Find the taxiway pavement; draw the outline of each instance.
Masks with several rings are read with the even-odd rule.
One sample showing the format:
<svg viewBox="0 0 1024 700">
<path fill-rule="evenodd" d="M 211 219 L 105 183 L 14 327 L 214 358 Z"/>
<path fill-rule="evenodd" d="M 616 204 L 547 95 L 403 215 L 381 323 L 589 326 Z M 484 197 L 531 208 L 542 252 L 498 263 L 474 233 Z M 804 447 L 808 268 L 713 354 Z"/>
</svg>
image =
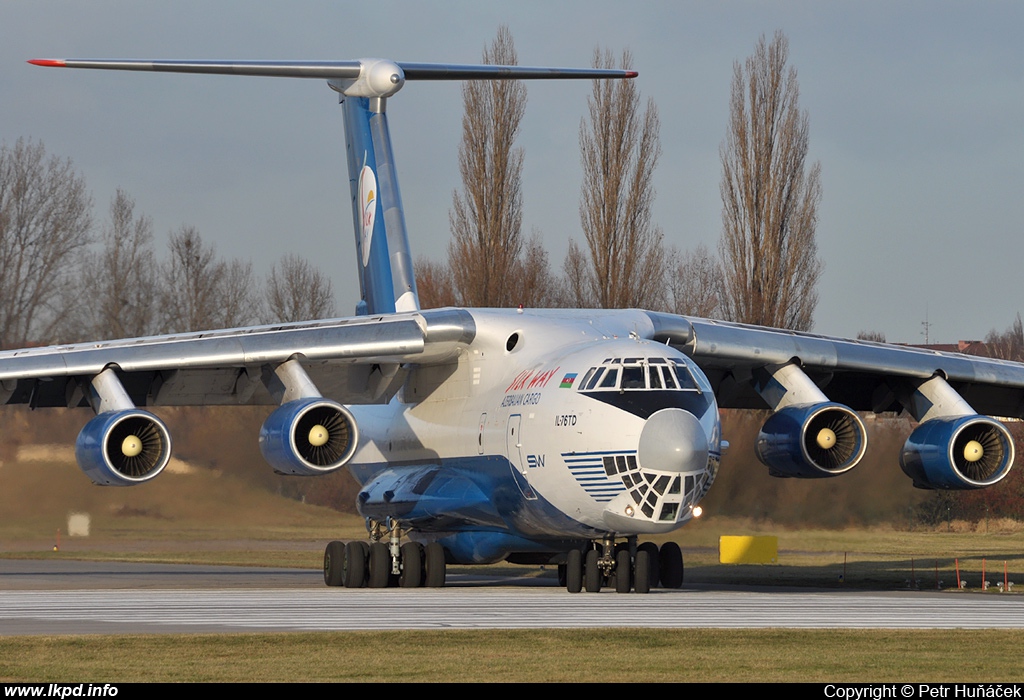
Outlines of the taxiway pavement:
<svg viewBox="0 0 1024 700">
<path fill-rule="evenodd" d="M 677 590 L 654 590 L 648 596 L 610 592 L 570 594 L 542 578 L 505 579 L 455 575 L 444 589 L 352 589 L 324 587 L 320 572 L 314 570 L 66 561 L 0 560 L 0 635 L 55 634 L 304 631 L 418 629 L 640 627 L 683 628 L 1024 628 L 1024 597 L 1011 594 L 920 591 L 874 592 L 839 590 L 741 590 L 717 586 L 695 586 Z"/>
</svg>

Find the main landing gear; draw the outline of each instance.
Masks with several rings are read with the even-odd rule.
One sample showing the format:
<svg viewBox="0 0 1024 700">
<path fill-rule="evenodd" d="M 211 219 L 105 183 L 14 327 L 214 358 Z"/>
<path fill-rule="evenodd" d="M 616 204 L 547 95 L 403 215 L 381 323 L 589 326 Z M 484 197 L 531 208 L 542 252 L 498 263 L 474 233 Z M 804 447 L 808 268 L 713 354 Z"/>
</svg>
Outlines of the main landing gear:
<svg viewBox="0 0 1024 700">
<path fill-rule="evenodd" d="M 367 524 L 371 542 L 353 541 L 346 543 L 334 541 L 327 545 L 324 556 L 324 578 L 326 585 L 333 586 L 382 588 L 389 587 L 415 588 L 420 587 L 441 587 L 445 586 L 446 566 L 444 547 L 435 541 L 426 545 L 410 541 L 400 544 L 401 530 L 397 523 L 389 522 L 385 525 L 369 520 Z M 387 536 L 387 542 L 381 541 Z"/>
<path fill-rule="evenodd" d="M 632 537 L 616 545 L 610 536 L 603 544 L 593 543 L 584 550 L 574 549 L 567 552 L 563 579 L 568 592 L 577 593 L 584 589 L 588 592 L 599 592 L 603 586 L 610 586 L 620 593 L 628 593 L 631 589 L 637 593 L 648 593 L 652 587 L 679 588 L 683 585 L 684 571 L 682 554 L 678 544 L 671 542 L 664 543 L 660 549 L 654 543 L 646 542 L 637 546 L 636 538 Z"/>
</svg>

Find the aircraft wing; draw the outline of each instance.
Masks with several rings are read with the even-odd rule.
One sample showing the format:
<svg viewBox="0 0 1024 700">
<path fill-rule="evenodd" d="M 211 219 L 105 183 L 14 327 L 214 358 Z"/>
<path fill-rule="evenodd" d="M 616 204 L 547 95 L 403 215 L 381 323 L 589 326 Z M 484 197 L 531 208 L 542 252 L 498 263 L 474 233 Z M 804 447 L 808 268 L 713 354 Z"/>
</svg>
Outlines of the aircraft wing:
<svg viewBox="0 0 1024 700">
<path fill-rule="evenodd" d="M 898 411 L 908 398 L 900 401 L 901 394 L 912 393 L 916 386 L 937 376 L 942 377 L 977 413 L 1005 417 L 1024 418 L 1024 364 L 962 354 L 940 352 L 926 349 L 839 338 L 726 322 L 656 313 L 648 313 L 655 326 L 653 339 L 673 345 L 693 359 L 709 378 L 722 408 L 769 408 L 763 393 L 769 375 L 779 366 L 796 365 L 832 400 L 858 411 Z"/>
<path fill-rule="evenodd" d="M 409 362 L 420 364 L 441 363 L 451 360 L 476 335 L 472 317 L 462 310 L 444 310 L 263 326 L 37 348 L 0 352 L 0 403 L 26 403 L 34 407 L 87 406 L 85 384 L 108 367 L 115 369 L 129 397 L 136 405 L 259 404 L 273 405 L 279 402 L 268 388 L 267 372 L 289 360 L 297 360 L 323 395 L 343 403 L 385 403 L 397 391 L 400 365 Z"/>
</svg>

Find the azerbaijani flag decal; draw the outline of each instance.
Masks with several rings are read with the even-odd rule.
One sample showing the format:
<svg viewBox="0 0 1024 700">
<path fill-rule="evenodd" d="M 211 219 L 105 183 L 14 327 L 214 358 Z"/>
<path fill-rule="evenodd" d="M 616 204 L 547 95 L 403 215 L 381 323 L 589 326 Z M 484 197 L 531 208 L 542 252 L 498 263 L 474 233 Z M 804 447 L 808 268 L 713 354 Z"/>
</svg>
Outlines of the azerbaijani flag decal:
<svg viewBox="0 0 1024 700">
<path fill-rule="evenodd" d="M 560 384 L 560 388 L 572 388 L 578 373 L 569 373 L 564 376 Z"/>
</svg>

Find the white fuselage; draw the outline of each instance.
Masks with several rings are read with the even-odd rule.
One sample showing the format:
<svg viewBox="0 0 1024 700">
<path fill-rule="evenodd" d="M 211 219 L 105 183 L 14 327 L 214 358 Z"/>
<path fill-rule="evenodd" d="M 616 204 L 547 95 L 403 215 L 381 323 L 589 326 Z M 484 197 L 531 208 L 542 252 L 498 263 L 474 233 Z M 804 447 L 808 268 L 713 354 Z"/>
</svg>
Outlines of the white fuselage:
<svg viewBox="0 0 1024 700">
<path fill-rule="evenodd" d="M 400 394 L 386 406 L 351 406 L 360 427 L 360 445 L 349 467 L 363 485 L 377 478 L 385 496 L 364 501 L 367 507 L 387 501 L 406 504 L 387 513 L 401 522 L 410 508 L 400 495 L 403 469 L 420 475 L 424 467 L 458 470 L 499 495 L 496 509 L 510 531 L 529 538 L 562 538 L 668 532 L 685 523 L 715 476 L 720 456 L 720 428 L 717 407 L 708 381 L 685 356 L 668 346 L 639 339 L 648 317 L 633 311 L 606 312 L 598 316 L 569 311 L 537 311 L 473 310 L 476 337 L 451 365 L 411 367 Z M 643 436 L 646 425 L 661 421 L 672 434 Z M 445 530 L 458 529 L 449 511 L 436 527 Z M 421 514 L 415 525 L 420 530 L 431 530 L 430 520 Z M 676 432 L 668 418 L 683 419 L 680 436 Z M 480 519 L 467 516 L 466 525 L 480 525 Z M 702 444 L 704 451 L 690 452 L 691 443 Z"/>
</svg>

